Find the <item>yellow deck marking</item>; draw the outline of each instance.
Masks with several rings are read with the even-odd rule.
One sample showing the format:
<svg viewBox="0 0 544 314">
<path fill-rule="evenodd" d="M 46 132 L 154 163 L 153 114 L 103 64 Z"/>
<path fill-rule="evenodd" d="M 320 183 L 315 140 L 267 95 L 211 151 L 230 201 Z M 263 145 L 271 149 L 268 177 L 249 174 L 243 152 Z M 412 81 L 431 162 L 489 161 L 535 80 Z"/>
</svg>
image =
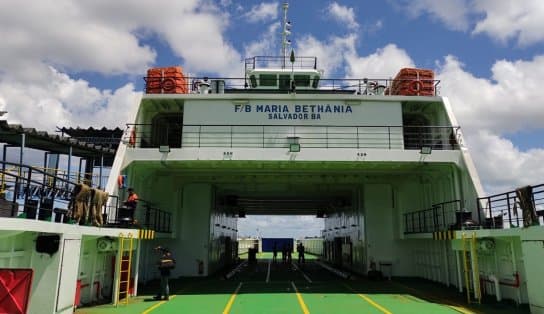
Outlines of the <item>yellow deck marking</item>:
<svg viewBox="0 0 544 314">
<path fill-rule="evenodd" d="M 300 306 L 304 314 L 308 314 L 310 313 L 301 295 L 295 285 L 293 281 L 291 281 L 291 284 L 296 293 L 297 298 Z"/>
<path fill-rule="evenodd" d="M 426 302 L 426 301 L 411 295 L 404 295 L 404 297 L 409 299 L 415 302 Z"/>
<path fill-rule="evenodd" d="M 407 297 L 403 295 L 398 294 L 393 296 L 395 296 L 395 297 L 399 299 L 403 302 L 414 302 L 414 300 Z"/>
<path fill-rule="evenodd" d="M 367 296 L 363 294 L 360 294 L 356 292 L 353 288 L 348 285 L 344 283 L 344 286 L 350 290 L 351 291 L 355 293 L 360 297 L 376 308 L 381 311 L 385 314 L 392 314 L 392 313 L 374 301 Z"/>
<path fill-rule="evenodd" d="M 446 305 L 450 308 L 451 308 L 456 311 L 465 314 L 475 314 L 475 312 L 470 311 L 463 307 L 450 305 Z"/>
<path fill-rule="evenodd" d="M 231 296 L 224 310 L 223 309 L 223 314 L 228 314 L 230 311 L 234 301 L 240 289 L 243 284 L 243 282 L 240 282 L 240 283 L 234 292 Z"/>
<path fill-rule="evenodd" d="M 375 302 L 367 296 L 363 294 L 356 294 L 359 296 L 369 303 L 370 304 L 376 308 L 381 311 L 385 314 L 392 314 L 392 313 L 377 303 Z"/>
<path fill-rule="evenodd" d="M 141 313 L 143 314 L 147 314 L 151 312 L 157 308 L 165 303 L 169 302 L 165 300 L 162 301 L 154 305 L 148 309 Z M 170 300 L 174 298 L 175 298 L 176 295 L 172 295 L 171 297 L 170 295 Z"/>
<path fill-rule="evenodd" d="M 427 296 L 425 298 L 431 301 L 436 301 L 444 303 L 444 307 L 445 306 L 452 308 L 452 309 L 464 314 L 473 314 L 480 313 L 468 309 L 461 305 L 455 302 L 448 300 L 447 300 L 434 296 L 431 297 Z M 421 295 L 425 295 L 425 293 L 424 292 L 397 282 L 393 283 L 404 288 L 408 290 L 414 291 Z"/>
</svg>

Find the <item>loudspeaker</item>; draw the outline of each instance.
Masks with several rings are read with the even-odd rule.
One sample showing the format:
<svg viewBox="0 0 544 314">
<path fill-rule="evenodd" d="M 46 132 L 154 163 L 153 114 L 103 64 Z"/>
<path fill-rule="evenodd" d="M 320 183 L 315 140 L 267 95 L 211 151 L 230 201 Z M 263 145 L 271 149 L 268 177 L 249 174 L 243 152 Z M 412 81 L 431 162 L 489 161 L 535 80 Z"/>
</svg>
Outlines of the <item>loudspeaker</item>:
<svg viewBox="0 0 544 314">
<path fill-rule="evenodd" d="M 46 253 L 50 255 L 51 256 L 58 251 L 60 242 L 60 236 L 58 235 L 39 235 L 36 239 L 36 251 L 39 253 Z"/>
</svg>

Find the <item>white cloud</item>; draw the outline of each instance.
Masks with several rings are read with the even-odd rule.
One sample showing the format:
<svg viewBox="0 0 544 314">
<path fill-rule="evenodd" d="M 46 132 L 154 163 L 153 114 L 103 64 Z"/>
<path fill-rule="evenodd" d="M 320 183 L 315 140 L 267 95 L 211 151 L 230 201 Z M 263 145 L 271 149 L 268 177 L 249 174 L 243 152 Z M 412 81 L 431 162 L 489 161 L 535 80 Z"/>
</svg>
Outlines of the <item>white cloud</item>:
<svg viewBox="0 0 544 314">
<path fill-rule="evenodd" d="M 396 6 L 402 11 L 414 17 L 426 14 L 443 23 L 450 29 L 460 31 L 470 31 L 474 34 L 485 34 L 498 41 L 505 43 L 511 39 L 516 40 L 520 46 L 538 43 L 544 41 L 544 32 L 542 32 L 542 21 L 544 17 L 544 1 L 538 0 L 526 0 L 522 2 L 507 0 L 462 0 L 446 1 L 424 0 L 403 0 L 400 5 L 396 2 L 390 1 L 391 5 Z"/>
<path fill-rule="evenodd" d="M 264 22 L 277 19 L 278 13 L 278 2 L 274 2 L 266 3 L 264 2 L 254 6 L 248 12 L 244 14 L 245 19 L 246 17 L 247 22 L 254 23 L 260 22 Z"/>
<path fill-rule="evenodd" d="M 357 37 L 353 34 L 343 37 L 338 37 L 334 36 L 324 41 L 320 41 L 312 35 L 307 35 L 296 41 L 296 47 L 295 51 L 298 56 L 316 56 L 318 68 L 325 70 L 325 77 L 330 78 L 333 73 L 341 67 L 348 52 L 354 51 Z"/>
<path fill-rule="evenodd" d="M 106 75 L 117 74 L 141 74 L 144 70 L 155 62 L 156 52 L 149 46 L 142 44 L 142 40 L 151 35 L 156 35 L 163 39 L 176 55 L 182 58 L 189 65 L 191 71 L 206 71 L 228 75 L 242 72 L 239 53 L 222 37 L 228 26 L 229 16 L 217 7 L 198 0 L 175 1 L 161 0 L 150 2 L 136 2 L 128 0 L 112 1 L 84 1 L 62 0 L 56 1 L 55 5 L 27 0 L 28 1 L 0 1 L 0 36 L 2 40 L 2 48 L 0 52 L 0 69 L 18 76 L 45 75 L 43 64 L 52 65 L 62 71 L 85 71 L 98 72 Z M 156 14 L 160 7 L 160 17 Z M 31 70 L 22 71 L 23 67 Z"/>
<path fill-rule="evenodd" d="M 3 43 L 0 52 L 0 68 L 15 74 L 25 68 L 30 72 L 34 71 L 34 66 L 40 67 L 40 63 L 48 63 L 78 71 L 89 70 L 108 74 L 141 72 L 146 66 L 153 62 L 156 54 L 150 47 L 139 44 L 138 40 L 129 27 L 123 28 L 115 27 L 114 23 L 104 23 L 92 18 L 83 5 L 66 0 L 61 0 L 52 5 L 46 2 L 4 1 L 0 2 L 0 35 Z"/>
<path fill-rule="evenodd" d="M 356 20 L 355 15 L 354 9 L 350 7 L 340 5 L 336 2 L 332 2 L 327 8 L 330 17 L 342 25 L 345 25 L 349 29 L 353 29 L 351 30 L 358 29 L 359 25 Z"/>
<path fill-rule="evenodd" d="M 377 49 L 375 53 L 364 57 L 359 56 L 353 51 L 347 54 L 346 59 L 347 64 L 346 69 L 347 76 L 353 78 L 363 78 L 388 79 L 395 76 L 400 69 L 406 67 L 414 67 L 414 63 L 405 50 L 399 48 L 394 44 L 389 44 L 384 47 Z"/>
<path fill-rule="evenodd" d="M 153 48 L 141 43 L 150 36 L 157 36 L 169 45 L 175 55 L 182 57 L 189 66 L 184 68 L 189 71 L 218 73 L 227 76 L 240 76 L 243 70 L 239 53 L 222 37 L 229 24 L 229 16 L 209 3 L 197 0 L 177 1 L 159 0 L 151 2 L 117 1 L 87 1 L 59 0 L 53 4 L 30 1 L 0 1 L 0 35 L 2 42 L 0 53 L 0 108 L 9 112 L 7 116 L 11 122 L 20 122 L 27 126 L 52 131 L 56 125 L 71 126 L 102 126 L 115 127 L 127 122 L 127 111 L 135 105 L 135 98 L 140 97 L 131 83 L 113 91 L 96 89 L 83 80 L 74 79 L 67 74 L 82 71 L 100 73 L 106 77 L 118 74 L 140 75 L 155 62 L 156 54 Z M 161 8 L 161 16 L 156 16 L 157 8 Z"/>
<path fill-rule="evenodd" d="M 387 79 L 396 75 L 400 68 L 407 67 L 414 67 L 414 63 L 405 50 L 399 48 L 394 44 L 389 44 L 376 50 L 376 52 L 367 56 L 359 56 L 356 50 L 356 45 L 358 38 L 357 34 L 353 33 L 342 37 L 332 36 L 326 40 L 321 41 L 311 35 L 307 35 L 298 40 L 296 50 L 297 55 L 312 56 L 317 56 L 318 60 L 318 68 L 323 69 L 325 73 L 324 77 L 331 78 L 339 68 L 344 67 L 345 76 L 348 78 L 365 78 Z"/>
<path fill-rule="evenodd" d="M 535 129 L 544 127 L 544 111 L 541 107 L 541 83 L 544 79 L 544 54 L 527 61 L 521 60 L 513 61 L 501 60 L 496 62 L 492 68 L 492 80 L 476 77 L 463 69 L 462 63 L 454 57 L 450 56 L 446 57 L 444 63 L 440 65 L 438 77 L 441 81 L 442 94 L 448 96 L 452 101 L 453 110 L 466 127 L 472 129 L 485 129 L 497 134 L 505 132 L 512 132 L 522 129 Z"/>
<path fill-rule="evenodd" d="M 544 56 L 538 56 L 528 61 L 521 60 L 513 61 L 500 60 L 492 66 L 492 80 L 476 77 L 463 69 L 462 63 L 454 57 L 448 56 L 440 67 L 438 77 L 441 81 L 442 90 L 441 94 L 447 96 L 451 100 L 452 108 L 466 136 L 466 141 L 481 177 L 487 193 L 504 192 L 518 186 L 541 183 L 544 174 L 544 170 L 541 166 L 544 156 L 544 143 L 535 143 L 533 148 L 522 151 L 509 140 L 504 138 L 505 133 L 519 130 L 544 129 L 544 112 L 541 108 L 541 99 L 539 83 L 544 80 Z"/>
<path fill-rule="evenodd" d="M 527 0 L 520 2 L 505 0 L 475 0 L 475 12 L 482 13 L 486 16 L 482 20 L 478 21 L 473 31 L 476 34 L 485 33 L 494 38 L 502 42 L 506 41 L 513 38 L 517 38 L 518 43 L 521 45 L 533 44 L 544 40 L 543 24 L 544 16 L 544 2 L 540 0 Z"/>
<path fill-rule="evenodd" d="M 468 144 L 471 149 L 471 155 L 474 160 L 480 175 L 483 179 L 486 191 L 489 194 L 502 193 L 524 185 L 540 184 L 544 175 L 544 167 L 541 166 L 544 159 L 544 148 L 535 148 L 525 151 L 521 151 L 512 144 L 512 142 L 488 131 L 482 130 L 483 131 L 472 132 L 467 138 Z"/>
<path fill-rule="evenodd" d="M 111 128 L 121 126 L 128 122 L 128 114 L 134 107 L 141 96 L 140 92 L 135 92 L 133 84 L 128 84 L 114 91 L 106 90 L 102 91 L 90 86 L 86 81 L 73 79 L 53 68 L 49 68 L 48 74 L 42 83 L 30 83 L 11 82 L 6 80 L 0 81 L 0 108 L 8 111 L 7 118 L 10 123 L 20 123 L 26 127 L 33 127 L 39 130 L 53 132 L 56 126 L 75 126 L 86 127 L 91 126 L 98 127 L 105 126 Z"/>
<path fill-rule="evenodd" d="M 442 22 L 450 29 L 466 31 L 469 27 L 468 10 L 469 7 L 468 2 L 470 0 L 453 0 L 447 1 L 425 0 L 403 0 L 399 3 L 390 1 L 393 6 L 397 6 L 400 11 L 407 13 L 414 18 L 424 14 L 429 14 L 432 18 Z"/>
<path fill-rule="evenodd" d="M 265 55 L 269 55 L 274 51 L 278 50 L 277 54 L 279 55 L 279 49 L 276 44 L 278 41 L 277 35 L 280 27 L 280 22 L 275 23 L 271 24 L 266 32 L 262 34 L 260 38 L 256 41 L 251 42 L 245 45 L 245 57 L 261 56 Z"/>
</svg>

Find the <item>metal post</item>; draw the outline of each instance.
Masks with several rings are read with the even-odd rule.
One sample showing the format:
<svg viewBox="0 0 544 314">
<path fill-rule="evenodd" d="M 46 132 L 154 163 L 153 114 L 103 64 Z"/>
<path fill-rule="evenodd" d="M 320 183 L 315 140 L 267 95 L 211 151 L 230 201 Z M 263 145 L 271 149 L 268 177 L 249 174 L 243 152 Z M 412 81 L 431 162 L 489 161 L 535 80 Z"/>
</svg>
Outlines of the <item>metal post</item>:
<svg viewBox="0 0 544 314">
<path fill-rule="evenodd" d="M 31 179 L 31 168 L 28 168 L 27 180 L 26 185 L 26 191 L 24 201 L 24 206 L 26 206 L 28 202 L 29 196 L 30 185 Z M 38 208 L 36 208 L 35 213 L 35 219 L 37 220 L 39 215 L 38 210 Z M 30 205 L 29 206 L 30 208 Z"/>
<path fill-rule="evenodd" d="M 459 293 L 462 293 L 463 291 L 462 275 L 461 266 L 461 260 L 460 262 L 461 256 L 461 251 L 453 251 L 456 252 L 455 257 L 457 273 L 457 285 Z"/>
<path fill-rule="evenodd" d="M 22 133 L 21 136 L 21 142 L 20 153 L 19 164 L 22 165 L 23 163 L 24 154 L 24 150 L 26 138 L 26 134 L 24 133 Z M 20 167 L 19 169 L 21 169 Z"/>
<path fill-rule="evenodd" d="M 199 125 L 198 138 L 198 147 L 200 148 L 201 143 L 201 139 L 202 125 Z"/>
<path fill-rule="evenodd" d="M 47 165 L 48 161 L 48 157 L 50 153 L 51 152 L 45 152 L 44 155 L 43 174 L 42 185 L 41 192 L 39 196 L 39 202 L 40 210 L 43 203 L 43 199 L 47 192 L 46 188 L 47 184 L 48 174 L 47 168 L 48 169 Z M 27 189 L 27 193 L 28 193 L 30 189 Z M 26 197 L 25 199 L 25 204 L 26 202 Z"/>
<path fill-rule="evenodd" d="M 145 225 L 147 229 L 149 229 L 151 224 L 150 219 L 150 207 L 151 206 L 147 205 L 145 210 L 145 214 L 144 227 Z"/>
<path fill-rule="evenodd" d="M 73 150 L 72 152 L 72 147 L 70 144 L 69 148 L 68 161 L 66 177 L 67 182 L 68 181 L 70 181 L 71 169 L 71 161 Z"/>
<path fill-rule="evenodd" d="M 450 241 L 442 241 L 443 243 L 443 248 L 444 256 L 443 254 L 444 260 L 445 270 L 446 284 L 449 288 L 450 285 L 450 271 L 449 267 L 448 250 L 448 244 L 452 242 Z"/>
<path fill-rule="evenodd" d="M 481 203 L 479 198 L 478 197 L 476 201 L 477 203 L 478 218 L 478 222 L 481 226 L 482 225 L 481 214 Z M 490 216 L 491 220 L 494 226 L 494 220 L 491 214 Z"/>
<path fill-rule="evenodd" d="M 53 203 L 54 205 L 55 193 L 57 180 L 59 164 L 60 156 L 59 154 L 56 154 L 56 160 L 53 174 L 54 172 L 52 183 L 52 187 L 51 200 Z"/>
<path fill-rule="evenodd" d="M 1 182 L 0 191 L 4 191 L 7 187 L 7 185 L 5 182 L 6 164 L 5 165 L 6 159 L 7 147 L 9 146 L 8 144 L 4 144 L 3 147 L 3 157 L 2 162 L 3 160 L 2 167 L 2 178 Z"/>
<path fill-rule="evenodd" d="M 287 11 L 289 6 L 287 2 L 286 1 L 283 5 L 284 16 L 283 19 L 282 43 L 282 68 L 285 68 L 285 64 L 287 45 L 288 44 L 287 37 L 288 32 L 287 25 Z"/>
<path fill-rule="evenodd" d="M 135 269 L 133 285 L 133 296 L 137 296 L 138 290 L 139 271 L 140 259 L 141 250 L 142 242 L 138 237 L 137 241 L 137 245 L 135 255 L 136 253 L 136 260 L 134 269 Z"/>
<path fill-rule="evenodd" d="M 121 261 L 123 253 L 122 246 L 123 248 L 123 234 L 120 234 L 118 238 L 119 244 L 117 249 L 117 253 L 115 259 L 115 265 L 114 276 L 113 287 L 112 302 L 114 306 L 118 306 L 119 300 L 119 286 L 118 282 L 119 282 L 121 277 L 120 275 L 121 265 Z M 128 291 L 128 286 L 127 288 L 127 293 Z"/>
<path fill-rule="evenodd" d="M 101 154 L 101 161 L 99 171 L 99 181 L 98 188 L 101 189 L 102 185 L 102 176 L 104 161 L 104 156 L 105 155 Z"/>
<path fill-rule="evenodd" d="M 81 182 L 81 177 L 82 163 L 84 159 L 82 158 L 80 158 L 79 163 L 78 173 L 77 178 L 77 182 Z"/>
<path fill-rule="evenodd" d="M 443 229 L 446 230 L 447 230 L 446 221 L 445 212 L 444 205 L 440 206 L 442 207 L 442 211 L 443 225 Z"/>
<path fill-rule="evenodd" d="M 83 183 L 87 184 L 92 187 L 93 185 L 93 180 L 94 166 L 94 162 L 95 158 L 90 158 L 90 157 L 86 159 L 85 171 L 84 176 L 84 181 L 88 181 Z"/>
<path fill-rule="evenodd" d="M 388 132 L 388 141 L 389 149 L 391 149 L 391 133 L 390 126 L 387 126 Z"/>
<path fill-rule="evenodd" d="M 420 232 L 423 232 L 423 227 L 424 225 L 421 220 L 421 211 L 418 212 L 419 229 Z"/>
<path fill-rule="evenodd" d="M 46 172 L 47 167 L 47 164 L 48 156 L 50 152 L 45 152 L 44 155 L 44 164 L 43 162 L 44 173 L 42 183 L 42 184 L 44 188 L 46 184 L 47 170 Z"/>
<path fill-rule="evenodd" d="M 438 212 L 437 207 L 433 207 L 432 209 L 433 219 L 433 224 L 434 226 L 433 231 L 439 231 L 438 216 Z"/>
<path fill-rule="evenodd" d="M 360 142 L 359 139 L 359 127 L 356 127 L 357 137 L 357 149 L 359 149 Z"/>
<path fill-rule="evenodd" d="M 153 228 L 157 228 L 159 226 L 160 222 L 160 212 L 157 210 L 155 210 L 155 217 L 153 225 Z M 159 231 L 158 229 L 157 231 Z"/>
<path fill-rule="evenodd" d="M 326 134 L 325 132 L 326 139 L 325 137 L 326 143 L 326 148 L 330 148 L 328 146 L 328 126 L 325 126 L 325 127 Z"/>
<path fill-rule="evenodd" d="M 508 215 L 510 226 L 513 226 L 511 214 L 510 201 L 510 196 L 508 192 L 506 195 L 507 202 L 508 214 Z M 491 206 L 489 207 L 491 208 Z M 491 213 L 491 209 L 490 210 Z"/>
</svg>

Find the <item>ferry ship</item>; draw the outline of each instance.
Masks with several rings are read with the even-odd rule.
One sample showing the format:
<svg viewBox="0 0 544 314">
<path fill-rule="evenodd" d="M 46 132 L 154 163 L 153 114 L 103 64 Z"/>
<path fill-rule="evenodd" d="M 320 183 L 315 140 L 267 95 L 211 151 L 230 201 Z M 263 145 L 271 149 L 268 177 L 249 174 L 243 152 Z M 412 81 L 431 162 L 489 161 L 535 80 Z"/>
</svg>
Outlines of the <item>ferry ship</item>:
<svg viewBox="0 0 544 314">
<path fill-rule="evenodd" d="M 439 94 L 440 83 L 429 69 L 401 69 L 395 78 L 326 79 L 317 58 L 288 54 L 288 22 L 284 18 L 282 52 L 279 57 L 259 56 L 246 59 L 244 78 L 190 77 L 179 67 L 149 69 L 145 92 L 122 136 L 102 130 L 113 142 L 97 144 L 79 136 L 96 130 L 62 129 L 68 136 L 53 135 L 0 122 L 0 142 L 5 142 L 2 162 L 0 228 L 0 312 L 17 313 L 227 313 L 544 313 L 542 261 L 544 257 L 544 184 L 516 188 L 497 195 L 485 195 L 449 100 Z M 312 215 L 324 221 L 320 237 L 310 239 L 238 239 L 237 222 L 249 215 Z M 76 199 L 82 185 L 108 192 L 107 204 L 98 204 L 104 222 L 84 225 L 85 217 L 77 224 L 71 219 L 79 201 L 91 206 L 96 198 Z M 171 300 L 153 300 L 158 278 L 156 246 L 168 247 L 177 261 L 171 276 Z M 274 260 L 269 250 L 273 242 L 288 243 L 291 252 L 300 242 L 306 247 L 306 262 Z M 45 150 L 43 169 L 22 163 L 25 146 Z M 58 171 L 58 160 L 61 155 L 68 159 L 78 157 L 85 161 L 85 169 Z M 140 197 L 135 212 L 123 205 L 131 186 Z M 20 149 L 20 163 L 6 162 L 6 148 Z"/>
</svg>

